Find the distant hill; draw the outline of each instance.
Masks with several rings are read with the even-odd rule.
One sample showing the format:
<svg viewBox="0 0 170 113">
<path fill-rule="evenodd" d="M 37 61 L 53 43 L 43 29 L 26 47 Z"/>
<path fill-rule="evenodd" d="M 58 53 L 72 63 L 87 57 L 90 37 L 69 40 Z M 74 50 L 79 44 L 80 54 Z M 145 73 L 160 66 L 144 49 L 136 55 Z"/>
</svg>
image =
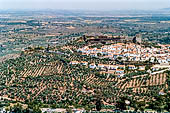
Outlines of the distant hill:
<svg viewBox="0 0 170 113">
<path fill-rule="evenodd" d="M 167 11 L 169 10 L 170 12 L 170 7 L 168 8 L 164 8 L 160 10 Z"/>
</svg>

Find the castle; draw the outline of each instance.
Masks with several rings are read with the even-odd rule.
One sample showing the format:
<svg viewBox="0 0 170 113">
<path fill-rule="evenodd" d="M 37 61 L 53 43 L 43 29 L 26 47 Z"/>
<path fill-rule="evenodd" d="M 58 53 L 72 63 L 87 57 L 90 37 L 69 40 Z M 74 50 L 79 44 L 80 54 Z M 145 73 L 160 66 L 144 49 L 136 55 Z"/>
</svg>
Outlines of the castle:
<svg viewBox="0 0 170 113">
<path fill-rule="evenodd" d="M 122 36 L 111 36 L 99 35 L 93 36 L 95 35 L 83 35 L 82 39 L 86 42 L 89 43 L 99 43 L 106 44 L 116 42 L 116 43 L 119 42 L 127 42 L 138 43 L 142 43 L 142 36 L 138 34 L 139 35 L 134 36 L 136 37 Z"/>
</svg>

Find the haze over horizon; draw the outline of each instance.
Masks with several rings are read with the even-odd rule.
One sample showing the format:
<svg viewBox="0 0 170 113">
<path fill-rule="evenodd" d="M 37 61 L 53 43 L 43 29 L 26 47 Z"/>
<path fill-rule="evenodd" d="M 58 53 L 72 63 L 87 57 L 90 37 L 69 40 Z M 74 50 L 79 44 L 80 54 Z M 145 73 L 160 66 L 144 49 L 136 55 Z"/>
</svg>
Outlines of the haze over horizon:
<svg viewBox="0 0 170 113">
<path fill-rule="evenodd" d="M 82 1 L 78 0 L 0 0 L 0 9 L 39 9 L 57 9 L 74 10 L 78 10 L 76 9 L 83 10 L 104 10 L 102 11 L 111 10 L 155 10 L 159 9 L 166 8 L 170 7 L 170 0 L 80 0 Z"/>
</svg>

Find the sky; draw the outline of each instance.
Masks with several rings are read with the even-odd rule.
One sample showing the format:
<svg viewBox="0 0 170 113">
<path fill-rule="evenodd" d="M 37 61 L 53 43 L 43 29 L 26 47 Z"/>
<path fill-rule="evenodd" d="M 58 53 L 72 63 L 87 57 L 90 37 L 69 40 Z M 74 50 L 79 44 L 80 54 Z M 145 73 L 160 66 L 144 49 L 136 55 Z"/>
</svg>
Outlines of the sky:
<svg viewBox="0 0 170 113">
<path fill-rule="evenodd" d="M 114 10 L 152 10 L 166 8 L 170 8 L 170 0 L 0 0 L 0 9 L 33 9 L 37 10 L 38 9 L 58 9 L 75 10 Z"/>
</svg>

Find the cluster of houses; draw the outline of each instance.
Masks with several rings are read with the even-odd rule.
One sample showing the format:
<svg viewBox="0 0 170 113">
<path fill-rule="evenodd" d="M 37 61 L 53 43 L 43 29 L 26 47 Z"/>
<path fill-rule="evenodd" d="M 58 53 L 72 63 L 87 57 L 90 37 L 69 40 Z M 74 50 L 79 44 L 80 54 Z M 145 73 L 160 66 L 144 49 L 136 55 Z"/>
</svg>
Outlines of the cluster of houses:
<svg viewBox="0 0 170 113">
<path fill-rule="evenodd" d="M 166 64 L 170 62 L 170 45 L 159 45 L 158 44 L 159 48 L 151 47 L 144 47 L 144 46 L 132 43 L 127 44 L 123 43 L 116 43 L 118 44 L 105 45 L 100 48 L 94 47 L 96 48 L 91 48 L 88 46 L 82 47 L 84 48 L 79 48 L 77 51 L 82 53 L 82 55 L 86 55 L 94 57 L 107 58 L 114 60 L 118 58 L 121 58 L 121 60 L 128 61 L 149 61 L 155 63 Z"/>
<path fill-rule="evenodd" d="M 67 113 L 69 112 L 65 109 L 61 108 L 54 109 L 50 108 L 41 108 L 42 113 Z M 72 113 L 82 113 L 86 111 L 83 109 L 71 109 L 72 111 Z"/>
<path fill-rule="evenodd" d="M 127 69 L 130 70 L 134 70 L 138 69 L 139 71 L 143 71 L 145 70 L 145 66 L 141 66 L 137 67 L 134 65 L 126 65 L 128 66 L 122 65 L 117 65 L 103 64 L 99 64 L 91 63 L 89 64 L 88 62 L 84 61 L 71 61 L 70 64 L 73 65 L 82 65 L 88 67 L 92 69 L 96 69 L 100 70 L 101 73 L 110 74 L 112 74 L 122 76 L 125 74 L 125 70 Z"/>
</svg>

